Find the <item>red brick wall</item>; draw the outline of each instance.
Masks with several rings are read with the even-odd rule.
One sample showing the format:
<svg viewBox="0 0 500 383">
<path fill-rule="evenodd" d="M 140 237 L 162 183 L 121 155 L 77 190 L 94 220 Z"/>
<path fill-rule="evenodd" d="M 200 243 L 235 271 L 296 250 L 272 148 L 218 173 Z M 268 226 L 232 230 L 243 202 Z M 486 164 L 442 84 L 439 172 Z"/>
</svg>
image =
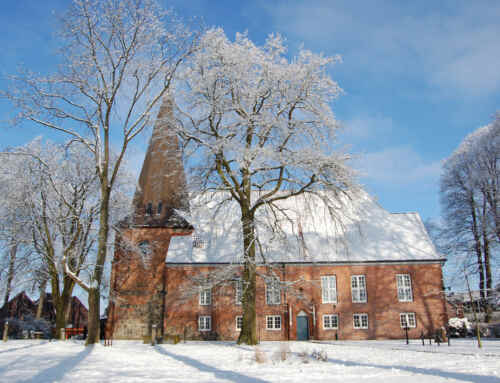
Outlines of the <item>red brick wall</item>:
<svg viewBox="0 0 500 383">
<path fill-rule="evenodd" d="M 117 339 L 140 339 L 151 334 L 151 324 L 161 322 L 164 305 L 164 297 L 163 293 L 165 282 L 165 259 L 171 236 L 187 234 L 166 228 L 125 229 L 115 241 L 115 252 L 112 267 L 110 293 L 110 303 L 108 309 L 107 336 Z M 146 240 L 151 246 L 151 253 L 145 256 L 141 255 L 137 245 Z"/>
<path fill-rule="evenodd" d="M 416 314 L 416 328 L 409 329 L 409 337 L 418 338 L 423 330 L 425 334 L 446 324 L 445 304 L 442 293 L 442 277 L 440 264 L 393 264 L 389 265 L 344 266 L 298 265 L 275 266 L 273 270 L 280 278 L 282 282 L 287 281 L 292 283 L 281 293 L 281 305 L 266 305 L 264 278 L 257 278 L 257 300 L 258 332 L 261 340 L 274 340 L 297 339 L 297 315 L 301 310 L 308 314 L 311 338 L 320 340 L 335 339 L 335 334 L 341 339 L 369 339 L 400 338 L 404 337 L 404 331 L 400 325 L 400 312 L 411 312 Z M 214 272 L 217 268 L 207 267 L 169 265 L 167 269 L 167 292 L 165 319 L 165 333 L 182 335 L 185 327 L 188 336 L 194 338 L 204 336 L 198 330 L 198 315 L 210 315 L 212 319 L 212 331 L 216 332 L 221 339 L 237 339 L 236 316 L 242 314 L 241 306 L 235 304 L 235 292 L 232 282 L 212 290 L 212 304 L 208 306 L 200 306 L 196 278 L 205 273 Z M 321 275 L 335 275 L 337 283 L 337 304 L 323 304 L 321 297 Z M 367 288 L 367 303 L 353 303 L 351 293 L 351 275 L 365 275 Z M 398 302 L 396 274 L 410 274 L 412 283 L 413 302 Z M 339 314 L 339 330 L 323 330 L 322 314 Z M 367 313 L 369 322 L 368 329 L 353 329 L 353 313 Z M 282 330 L 266 330 L 266 315 L 282 315 Z M 289 327 L 289 306 L 292 311 L 292 325 Z M 260 267 L 259 274 L 266 274 L 266 268 Z M 313 317 L 313 305 L 316 313 L 316 326 Z"/>
</svg>

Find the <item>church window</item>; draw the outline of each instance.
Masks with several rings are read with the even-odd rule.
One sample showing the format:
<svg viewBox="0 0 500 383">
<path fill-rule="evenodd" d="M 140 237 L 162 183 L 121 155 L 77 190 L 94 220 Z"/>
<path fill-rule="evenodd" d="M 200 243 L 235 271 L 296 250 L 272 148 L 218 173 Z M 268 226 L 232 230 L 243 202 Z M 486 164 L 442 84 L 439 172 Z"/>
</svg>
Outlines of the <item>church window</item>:
<svg viewBox="0 0 500 383">
<path fill-rule="evenodd" d="M 352 301 L 352 302 L 357 303 L 363 303 L 367 302 L 366 283 L 365 276 L 363 275 L 352 275 L 351 278 Z"/>
<path fill-rule="evenodd" d="M 153 214 L 152 209 L 153 211 L 152 204 L 153 203 L 149 202 L 146 207 L 146 213 L 147 215 L 151 215 Z"/>
<path fill-rule="evenodd" d="M 205 242 L 203 238 L 198 234 L 193 234 L 192 238 L 193 244 L 193 248 L 197 248 L 201 249 L 205 248 Z"/>
<path fill-rule="evenodd" d="M 199 298 L 199 304 L 202 305 L 210 305 L 211 303 L 211 289 L 207 288 L 209 289 L 203 289 L 200 291 Z"/>
<path fill-rule="evenodd" d="M 199 316 L 198 321 L 198 325 L 199 331 L 211 331 L 211 316 Z"/>
<path fill-rule="evenodd" d="M 400 313 L 400 322 L 401 328 L 415 328 L 416 326 L 416 322 L 415 313 Z"/>
<path fill-rule="evenodd" d="M 242 328 L 243 321 L 243 317 L 241 316 L 236 316 L 236 330 L 241 330 Z"/>
<path fill-rule="evenodd" d="M 143 241 L 138 244 L 138 246 L 140 251 L 142 255 L 149 255 L 151 252 L 151 247 L 148 241 Z"/>
<path fill-rule="evenodd" d="M 270 316 L 266 316 L 266 329 L 269 330 L 281 330 L 281 316 L 279 315 L 268 315 Z"/>
<path fill-rule="evenodd" d="M 336 280 L 336 276 L 334 275 L 330 275 L 328 276 L 322 276 L 321 279 L 322 299 L 322 303 L 337 303 Z"/>
<path fill-rule="evenodd" d="M 361 314 L 353 314 L 353 323 L 354 329 L 368 329 L 368 314 L 364 313 L 359 313 Z"/>
<path fill-rule="evenodd" d="M 328 315 L 323 315 L 323 328 L 326 330 L 338 329 L 338 315 L 336 314 L 326 314 Z"/>
<path fill-rule="evenodd" d="M 397 281 L 397 285 L 398 299 L 401 302 L 411 302 L 413 301 L 411 281 L 411 278 L 409 274 L 397 274 L 396 277 Z"/>
<path fill-rule="evenodd" d="M 275 278 L 272 278 L 266 282 L 266 303 L 269 305 L 277 305 L 281 303 L 281 292 L 280 283 L 279 279 Z"/>
<path fill-rule="evenodd" d="M 236 280 L 234 284 L 235 288 L 235 303 L 238 305 L 242 305 L 243 285 L 241 280 Z"/>
</svg>

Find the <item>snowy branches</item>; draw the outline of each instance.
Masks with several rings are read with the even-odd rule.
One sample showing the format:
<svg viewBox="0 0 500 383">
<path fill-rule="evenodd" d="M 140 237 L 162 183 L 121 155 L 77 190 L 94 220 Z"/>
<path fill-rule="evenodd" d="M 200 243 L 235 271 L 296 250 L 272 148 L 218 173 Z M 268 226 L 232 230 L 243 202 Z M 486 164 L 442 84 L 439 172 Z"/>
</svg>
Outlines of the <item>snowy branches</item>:
<svg viewBox="0 0 500 383">
<path fill-rule="evenodd" d="M 270 35 L 263 47 L 258 47 L 243 34 L 238 34 L 234 42 L 229 41 L 221 29 L 211 29 L 200 39 L 200 49 L 196 51 L 183 69 L 181 78 L 176 87 L 177 115 L 177 133 L 181 137 L 185 156 L 188 160 L 190 183 L 196 192 L 220 192 L 238 203 L 241 216 L 241 229 L 243 244 L 243 326 L 239 341 L 251 344 L 257 343 L 255 317 L 256 249 L 259 244 L 256 222 L 259 211 L 267 211 L 273 232 L 279 234 L 279 219 L 287 215 L 278 202 L 307 193 L 314 193 L 320 196 L 326 210 L 335 214 L 336 203 L 340 200 L 339 195 L 349 195 L 354 188 L 353 173 L 347 164 L 349 156 L 339 150 L 335 140 L 339 127 L 329 104 L 342 92 L 339 86 L 328 75 L 328 67 L 340 59 L 317 55 L 303 49 L 291 62 L 285 56 L 286 48 L 280 35 Z"/>
<path fill-rule="evenodd" d="M 288 61 L 284 55 L 286 49 L 280 35 L 271 35 L 263 47 L 256 46 L 244 35 L 238 34 L 234 42 L 229 41 L 220 29 L 209 30 L 201 42 L 202 49 L 196 52 L 183 74 L 183 81 L 177 90 L 176 96 L 179 106 L 180 134 L 184 139 L 186 153 L 196 156 L 194 174 L 202 180 L 201 189 L 228 190 L 237 201 L 248 199 L 248 190 L 261 191 L 259 198 L 248 206 L 253 212 L 261 206 L 299 194 L 325 188 L 339 192 L 352 188 L 353 173 L 346 163 L 350 157 L 335 148 L 335 136 L 339 127 L 328 103 L 341 94 L 341 88 L 328 76 L 327 67 L 340 59 L 320 56 L 303 49 L 295 59 Z"/>
<path fill-rule="evenodd" d="M 444 234 L 446 247 L 444 251 L 451 253 L 465 254 L 465 265 L 472 265 L 479 276 L 479 289 L 483 299 L 487 297 L 492 288 L 492 272 L 491 265 L 494 260 L 494 249 L 498 244 L 500 237 L 500 208 L 499 203 L 500 183 L 500 116 L 496 116 L 494 122 L 477 130 L 466 137 L 460 146 L 444 163 L 441 181 L 441 202 L 444 210 L 445 226 Z M 472 254 L 474 261 L 469 260 Z"/>
<path fill-rule="evenodd" d="M 99 292 L 102 281 L 109 237 L 110 198 L 129 144 L 138 135 L 152 124 L 161 100 L 168 92 L 180 64 L 196 49 L 197 35 L 186 28 L 171 11 L 164 11 L 155 0 L 74 0 L 62 20 L 60 32 L 60 67 L 57 73 L 46 76 L 38 76 L 27 70 L 11 78 L 12 87 L 1 95 L 11 101 L 18 113 L 12 122 L 27 121 L 64 133 L 74 141 L 81 143 L 92 155 L 91 160 L 96 170 L 100 186 L 97 247 L 97 257 L 89 286 L 89 304 L 90 314 L 88 343 L 96 343 L 99 338 Z M 111 141 L 118 142 L 115 159 L 111 158 Z"/>
</svg>

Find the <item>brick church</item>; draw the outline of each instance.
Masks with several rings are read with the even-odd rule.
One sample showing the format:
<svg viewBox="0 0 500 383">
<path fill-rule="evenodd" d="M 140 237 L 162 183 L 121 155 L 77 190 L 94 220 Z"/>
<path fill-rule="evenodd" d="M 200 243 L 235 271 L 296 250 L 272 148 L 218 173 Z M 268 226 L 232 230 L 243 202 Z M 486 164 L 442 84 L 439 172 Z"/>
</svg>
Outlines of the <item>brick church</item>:
<svg viewBox="0 0 500 383">
<path fill-rule="evenodd" d="M 295 340 L 374 339 L 403 338 L 406 330 L 412 338 L 431 333 L 447 322 L 441 267 L 445 260 L 435 249 L 417 213 L 392 214 L 386 211 L 364 192 L 357 197 L 340 206 L 345 217 L 340 228 L 316 198 L 301 196 L 284 201 L 276 218 L 281 222 L 280 230 L 273 231 L 266 214 L 257 218 L 258 247 L 261 255 L 257 279 L 257 329 L 260 340 Z M 112 265 L 110 303 L 108 309 L 107 336 L 116 339 L 142 339 L 151 335 L 153 326 L 161 337 L 176 335 L 190 339 L 237 339 L 242 323 L 241 295 L 242 291 L 241 274 L 242 237 L 237 206 L 230 201 L 221 205 L 224 196 L 220 194 L 205 195 L 189 201 L 181 155 L 176 137 L 169 129 L 169 118 L 172 114 L 171 102 L 166 99 L 160 109 L 144 161 L 133 203 L 133 214 L 124 222 L 115 242 L 115 252 Z"/>
</svg>

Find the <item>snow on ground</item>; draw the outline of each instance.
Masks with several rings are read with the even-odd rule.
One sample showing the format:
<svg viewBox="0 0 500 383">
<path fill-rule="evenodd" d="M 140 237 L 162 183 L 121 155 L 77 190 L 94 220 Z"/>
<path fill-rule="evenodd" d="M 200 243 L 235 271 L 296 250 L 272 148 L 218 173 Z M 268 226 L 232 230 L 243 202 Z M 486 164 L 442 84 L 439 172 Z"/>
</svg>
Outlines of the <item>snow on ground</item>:
<svg viewBox="0 0 500 383">
<path fill-rule="evenodd" d="M 395 382 L 463 382 L 500 383 L 500 341 L 488 340 L 483 341 L 483 349 L 479 350 L 472 340 L 452 339 L 452 346 L 422 346 L 420 342 L 413 340 L 408 347 L 401 341 L 348 341 L 323 343 L 303 342 L 265 342 L 257 347 L 265 356 L 265 363 L 256 363 L 255 347 L 239 346 L 230 342 L 189 342 L 184 344 L 151 346 L 132 341 L 115 341 L 112 347 L 97 346 L 87 348 L 79 341 L 56 342 L 19 340 L 0 344 L 0 382 L 16 383 L 63 382 L 81 383 L 112 382 L 228 382 L 254 383 L 275 382 L 356 382 L 361 381 L 390 383 Z M 316 360 L 310 356 L 313 351 L 324 351 L 329 358 L 325 361 Z M 282 362 L 280 351 L 288 344 L 291 352 L 286 360 Z"/>
</svg>

